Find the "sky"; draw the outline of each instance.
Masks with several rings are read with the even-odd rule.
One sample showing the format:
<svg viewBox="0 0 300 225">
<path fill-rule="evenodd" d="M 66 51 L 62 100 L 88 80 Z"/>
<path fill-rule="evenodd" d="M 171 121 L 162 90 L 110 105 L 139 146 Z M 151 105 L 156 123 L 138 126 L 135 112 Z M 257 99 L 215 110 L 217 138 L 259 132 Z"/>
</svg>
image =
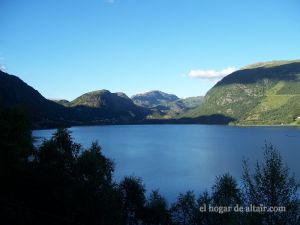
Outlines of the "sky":
<svg viewBox="0 0 300 225">
<path fill-rule="evenodd" d="M 95 90 L 107 89 L 113 92 L 124 92 L 129 96 L 151 90 L 159 90 L 183 97 L 203 95 L 222 77 L 248 64 L 264 61 L 300 58 L 300 0 L 145 0 L 0 0 L 0 68 L 8 73 L 16 75 L 39 91 L 46 98 L 72 100 L 84 93 Z"/>
</svg>

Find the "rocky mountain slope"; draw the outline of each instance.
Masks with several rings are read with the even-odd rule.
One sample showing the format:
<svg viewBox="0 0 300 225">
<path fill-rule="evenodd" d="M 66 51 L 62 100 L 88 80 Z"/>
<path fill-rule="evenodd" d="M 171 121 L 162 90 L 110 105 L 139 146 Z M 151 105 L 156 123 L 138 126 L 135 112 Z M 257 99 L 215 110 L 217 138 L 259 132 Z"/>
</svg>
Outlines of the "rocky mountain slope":
<svg viewBox="0 0 300 225">
<path fill-rule="evenodd" d="M 178 98 L 176 95 L 166 93 L 159 91 L 151 91 L 139 94 L 132 96 L 132 100 L 133 100 L 135 104 L 145 107 L 151 110 L 153 112 L 147 117 L 153 119 L 172 119 L 180 117 L 180 115 L 187 111 L 192 109 L 200 105 L 203 99 L 203 96 L 195 97 L 191 97 L 183 99 Z"/>
<path fill-rule="evenodd" d="M 160 91 L 154 90 L 156 91 L 151 91 L 140 94 L 133 95 L 131 98 L 134 102 L 135 104 L 148 108 L 152 108 L 156 106 L 164 104 L 175 101 L 179 99 L 176 95 L 170 94 L 165 93 Z"/>
</svg>

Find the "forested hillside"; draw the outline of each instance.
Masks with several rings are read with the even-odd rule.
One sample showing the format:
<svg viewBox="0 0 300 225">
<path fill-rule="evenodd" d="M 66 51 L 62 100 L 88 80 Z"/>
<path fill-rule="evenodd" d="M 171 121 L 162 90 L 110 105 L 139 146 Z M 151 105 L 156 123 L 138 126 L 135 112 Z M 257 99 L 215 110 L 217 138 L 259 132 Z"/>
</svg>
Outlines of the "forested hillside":
<svg viewBox="0 0 300 225">
<path fill-rule="evenodd" d="M 300 59 L 293 61 L 277 61 L 254 64 L 241 69 L 225 77 L 214 86 L 205 96 L 203 104 L 199 107 L 186 113 L 184 117 L 196 117 L 204 115 L 216 114 L 220 114 L 234 118 L 237 124 L 250 124 L 248 125 L 263 124 L 271 125 L 280 124 L 298 124 L 300 113 Z"/>
</svg>

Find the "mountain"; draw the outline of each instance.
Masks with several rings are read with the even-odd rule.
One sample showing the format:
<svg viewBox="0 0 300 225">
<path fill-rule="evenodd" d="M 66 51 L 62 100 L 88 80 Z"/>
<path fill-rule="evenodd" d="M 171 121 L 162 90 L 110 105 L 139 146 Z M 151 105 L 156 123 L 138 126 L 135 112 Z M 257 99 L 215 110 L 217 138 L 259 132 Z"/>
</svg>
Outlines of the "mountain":
<svg viewBox="0 0 300 225">
<path fill-rule="evenodd" d="M 202 96 L 196 97 L 191 97 L 183 99 L 178 98 L 176 95 L 166 93 L 159 91 L 150 91 L 145 93 L 132 96 L 133 103 L 149 109 L 153 112 L 146 118 L 151 119 L 172 119 L 177 118 L 183 113 L 200 105 L 202 101 L 203 97 Z"/>
<path fill-rule="evenodd" d="M 133 95 L 131 98 L 135 104 L 140 106 L 148 108 L 152 108 L 156 106 L 171 102 L 175 101 L 179 99 L 176 95 L 170 94 L 165 93 L 160 91 L 154 90 L 156 91 L 150 91 L 145 93 Z"/>
<path fill-rule="evenodd" d="M 36 127 L 42 127 L 47 124 L 51 124 L 64 123 L 69 119 L 69 110 L 64 107 L 45 98 L 36 90 L 31 87 L 24 82 L 16 76 L 10 75 L 0 70 L 0 107 L 13 107 L 18 108 L 26 112 L 31 120 L 36 122 Z"/>
<path fill-rule="evenodd" d="M 66 100 L 53 102 L 45 98 L 36 90 L 17 77 L 0 71 L 0 107 L 11 107 L 18 108 L 26 113 L 33 124 L 34 128 L 39 128 L 65 126 L 87 124 L 113 124 L 136 123 L 142 121 L 150 112 L 149 110 L 135 105 L 132 100 L 123 93 L 111 93 L 105 90 L 88 93 L 83 95 L 71 102 L 67 102 Z"/>
<path fill-rule="evenodd" d="M 69 103 L 70 106 L 75 106 L 82 105 L 91 107 L 96 108 L 101 108 L 118 107 L 122 107 L 125 105 L 134 106 L 134 104 L 130 98 L 128 97 L 123 93 L 111 93 L 110 91 L 106 90 L 97 90 L 99 91 L 94 91 L 86 93 L 77 98 Z"/>
<path fill-rule="evenodd" d="M 16 107 L 25 111 L 33 122 L 35 128 L 53 127 L 75 125 L 98 124 L 122 124 L 145 123 L 187 123 L 226 124 L 230 123 L 241 125 L 269 125 L 282 124 L 289 125 L 300 124 L 300 60 L 292 61 L 277 61 L 257 63 L 245 67 L 225 77 L 214 86 L 204 97 L 196 97 L 181 99 L 176 96 L 158 91 L 153 91 L 142 94 L 134 95 L 131 99 L 122 92 L 112 93 L 106 89 L 87 93 L 70 102 L 65 100 L 53 101 L 47 100 L 36 90 L 17 77 L 0 71 L 0 107 Z"/>
<path fill-rule="evenodd" d="M 163 103 L 152 108 L 150 109 L 154 112 L 147 118 L 169 119 L 174 118 L 178 118 L 184 113 L 201 105 L 201 104 L 203 100 L 203 96 L 200 96 L 196 97 L 191 97 L 182 99 L 178 99 L 174 101 Z"/>
<path fill-rule="evenodd" d="M 230 117 L 234 119 L 236 124 L 252 125 L 259 124 L 295 124 L 299 123 L 300 109 L 300 60 L 292 61 L 275 61 L 258 63 L 247 66 L 225 77 L 214 86 L 206 95 L 201 106 L 189 111 L 182 116 L 185 117 L 194 117 L 214 115 L 222 115 L 226 117 Z"/>
<path fill-rule="evenodd" d="M 68 107 L 70 103 L 68 100 L 62 99 L 58 100 L 52 99 L 54 100 L 50 99 L 48 100 L 50 100 L 61 105 Z"/>
<path fill-rule="evenodd" d="M 112 93 L 107 90 L 99 90 L 84 94 L 72 101 L 68 103 L 68 106 L 77 111 L 87 107 L 96 112 L 100 114 L 105 118 L 110 118 L 114 120 L 127 121 L 141 120 L 145 118 L 150 112 L 150 110 L 144 108 L 136 105 L 134 103 L 128 96 L 120 92 L 116 93 Z"/>
</svg>

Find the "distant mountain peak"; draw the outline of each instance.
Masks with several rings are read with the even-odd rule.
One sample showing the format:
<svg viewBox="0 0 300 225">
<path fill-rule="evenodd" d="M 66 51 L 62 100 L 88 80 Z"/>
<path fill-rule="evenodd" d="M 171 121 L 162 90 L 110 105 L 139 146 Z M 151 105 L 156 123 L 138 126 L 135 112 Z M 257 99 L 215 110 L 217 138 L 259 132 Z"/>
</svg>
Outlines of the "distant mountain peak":
<svg viewBox="0 0 300 225">
<path fill-rule="evenodd" d="M 84 94 L 96 94 L 94 95 L 98 94 L 111 93 L 109 90 L 104 89 L 100 89 L 100 90 L 91 91 Z"/>
<path fill-rule="evenodd" d="M 173 94 L 169 94 L 165 92 L 163 92 L 159 90 L 149 90 L 151 91 L 147 91 L 140 93 L 138 93 L 132 96 L 133 97 L 139 96 L 152 95 L 156 94 L 159 95 L 170 95 L 174 96 L 178 97 L 177 96 Z"/>
<path fill-rule="evenodd" d="M 144 93 L 140 94 L 133 95 L 132 98 L 135 104 L 145 107 L 149 108 L 154 107 L 161 104 L 175 101 L 179 99 L 176 95 L 172 94 L 170 94 L 157 90 L 151 90 L 153 91 L 148 91 Z"/>
<path fill-rule="evenodd" d="M 58 126 L 67 126 L 71 124 L 114 124 L 136 122 L 144 119 L 151 111 L 135 105 L 131 99 L 122 92 L 112 93 L 107 90 L 100 90 L 94 91 L 84 94 L 71 102 L 64 100 L 49 100 L 43 97 L 40 93 L 17 77 L 0 71 L 0 107 L 16 107 L 24 109 L 33 123 L 35 128 Z"/>
<path fill-rule="evenodd" d="M 127 99 L 131 99 L 123 92 L 115 92 L 117 93 L 113 93 L 120 97 L 126 98 Z"/>
</svg>

